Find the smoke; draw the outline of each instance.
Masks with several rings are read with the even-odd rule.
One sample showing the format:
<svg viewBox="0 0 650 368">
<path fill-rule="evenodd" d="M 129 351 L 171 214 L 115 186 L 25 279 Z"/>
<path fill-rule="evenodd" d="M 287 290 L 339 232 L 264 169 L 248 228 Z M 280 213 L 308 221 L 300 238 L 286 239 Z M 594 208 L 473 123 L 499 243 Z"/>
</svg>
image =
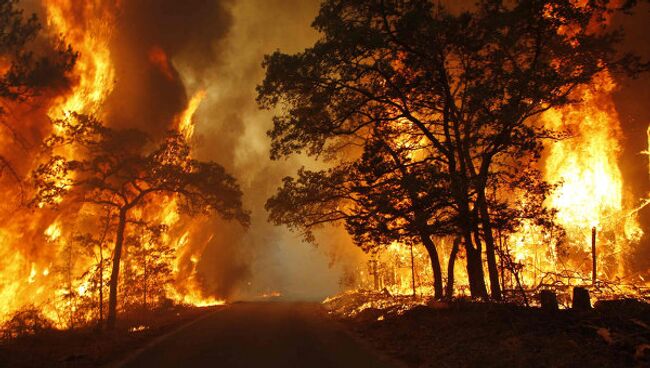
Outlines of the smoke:
<svg viewBox="0 0 650 368">
<path fill-rule="evenodd" d="M 260 65 L 263 55 L 278 49 L 288 53 L 297 52 L 314 43 L 318 36 L 309 26 L 318 11 L 320 0 L 210 0 L 172 1 L 141 0 L 122 3 L 112 47 L 116 69 L 115 89 L 108 102 L 108 121 L 115 126 L 137 127 L 157 136 L 169 128 L 169 122 L 186 106 L 188 97 L 200 90 L 206 90 L 206 96 L 195 116 L 197 157 L 204 160 L 214 160 L 225 166 L 241 182 L 246 207 L 252 211 L 252 226 L 246 231 L 238 225 L 222 221 L 212 221 L 204 230 L 212 234 L 207 241 L 194 240 L 195 246 L 204 247 L 198 266 L 204 289 L 209 293 L 220 297 L 245 298 L 276 290 L 297 298 L 320 297 L 337 291 L 341 268 L 356 262 L 362 257 L 342 229 L 327 229 L 319 239 L 320 249 L 302 244 L 299 238 L 282 227 L 276 227 L 266 221 L 267 215 L 263 208 L 266 199 L 273 194 L 283 177 L 294 174 L 297 167 L 310 162 L 301 157 L 277 162 L 268 159 L 269 141 L 265 133 L 270 127 L 272 114 L 258 110 L 255 100 L 255 87 L 263 78 L 264 72 Z M 646 159 L 638 154 L 647 148 L 645 131 L 650 120 L 650 109 L 637 101 L 648 97 L 648 77 L 638 80 L 621 80 L 616 100 L 626 140 L 623 144 L 622 165 L 631 200 L 645 196 L 649 188 Z M 648 6 L 644 4 L 633 17 L 619 17 L 616 21 L 623 25 L 628 35 L 626 47 L 648 56 L 648 46 L 644 39 L 647 29 L 645 18 Z M 471 9 L 473 1 L 446 3 L 453 12 Z M 650 231 L 650 211 L 645 210 L 641 217 L 643 228 Z M 637 248 L 641 260 L 649 260 L 647 243 Z M 644 261 L 633 267 L 640 270 L 650 266 Z"/>
<path fill-rule="evenodd" d="M 194 0 L 180 2 L 171 0 L 141 0 L 122 2 L 117 15 L 111 47 L 111 51 L 116 71 L 116 77 L 114 90 L 107 103 L 107 120 L 111 125 L 119 127 L 137 127 L 157 137 L 166 131 L 174 117 L 185 108 L 188 99 L 184 83 L 173 64 L 180 63 L 188 63 L 197 75 L 201 75 L 220 59 L 220 43 L 224 41 L 232 24 L 232 17 L 229 9 L 230 1 Z"/>
<path fill-rule="evenodd" d="M 650 76 L 647 72 L 636 79 L 622 78 L 618 79 L 619 90 L 615 92 L 614 99 L 621 123 L 623 134 L 621 161 L 621 168 L 628 196 L 628 200 L 635 204 L 641 199 L 650 195 L 650 178 L 648 174 L 648 156 L 640 153 L 648 150 L 648 139 L 647 130 L 650 125 L 650 106 L 645 102 L 650 100 Z M 650 45 L 647 41 L 647 36 L 650 29 L 647 19 L 650 9 L 650 3 L 643 2 L 635 10 L 633 16 L 619 15 L 613 20 L 613 26 L 622 28 L 625 34 L 625 40 L 621 48 L 621 52 L 633 52 L 640 56 L 646 61 L 650 60 Z M 639 221 L 645 234 L 640 244 L 630 252 L 630 271 L 635 272 L 648 272 L 650 268 L 650 208 L 646 207 L 639 212 Z"/>
<path fill-rule="evenodd" d="M 205 275 L 207 289 L 224 283 L 223 269 L 234 262 L 241 278 L 237 281 L 234 298 L 247 298 L 277 290 L 288 298 L 319 298 L 338 291 L 340 264 L 331 264 L 332 256 L 353 262 L 357 260 L 357 251 L 341 229 L 327 230 L 327 237 L 321 237 L 318 248 L 302 243 L 298 237 L 284 228 L 268 223 L 264 203 L 275 191 L 284 176 L 292 175 L 300 165 L 308 163 L 305 158 L 295 158 L 285 161 L 270 161 L 269 156 L 270 142 L 265 133 L 271 126 L 272 113 L 259 110 L 255 102 L 255 87 L 264 78 L 264 70 L 260 67 L 263 56 L 277 49 L 287 52 L 298 52 L 314 43 L 318 35 L 309 26 L 318 11 L 319 1 L 239 0 L 231 6 L 232 25 L 225 40 L 220 45 L 220 56 L 214 65 L 206 69 L 196 68 L 186 59 L 178 65 L 182 76 L 194 82 L 195 88 L 205 88 L 208 95 L 197 113 L 198 155 L 203 159 L 213 159 L 224 164 L 239 179 L 245 194 L 245 205 L 252 210 L 252 225 L 248 231 L 234 228 L 232 224 L 219 224 L 220 230 L 206 249 L 198 269 Z M 248 272 L 241 272 L 244 264 Z"/>
<path fill-rule="evenodd" d="M 339 268 L 347 261 L 355 262 L 360 252 L 352 245 L 342 229 L 327 230 L 319 248 L 304 244 L 286 229 L 268 223 L 264 203 L 275 191 L 284 176 L 295 174 L 297 167 L 309 162 L 302 157 L 275 163 L 269 159 L 269 141 L 265 134 L 271 125 L 272 113 L 259 111 L 255 101 L 255 87 L 263 79 L 264 71 L 260 65 L 264 55 L 278 49 L 288 52 L 297 52 L 311 45 L 318 36 L 309 26 L 318 11 L 320 1 L 283 0 L 195 0 L 179 2 L 172 0 L 139 0 L 119 3 L 111 46 L 111 53 L 116 72 L 113 91 L 107 101 L 104 112 L 107 124 L 121 128 L 138 128 L 156 137 L 164 133 L 187 105 L 189 97 L 203 89 L 207 94 L 195 115 L 196 131 L 194 142 L 197 159 L 215 161 L 223 165 L 241 183 L 246 208 L 252 210 L 252 225 L 246 230 L 237 224 L 220 220 L 207 221 L 192 231 L 189 246 L 195 249 L 187 254 L 200 254 L 197 268 L 202 286 L 206 294 L 228 299 L 249 298 L 272 291 L 278 291 L 288 298 L 319 298 L 338 291 Z M 333 259 L 343 260 L 334 264 Z"/>
<path fill-rule="evenodd" d="M 297 235 L 268 223 L 264 203 L 275 191 L 284 176 L 295 174 L 297 168 L 312 163 L 306 157 L 296 157 L 283 161 L 271 161 L 268 154 L 270 143 L 265 133 L 271 126 L 272 113 L 259 110 L 255 102 L 255 87 L 263 78 L 262 57 L 278 49 L 288 53 L 298 52 L 311 45 L 319 37 L 310 25 L 318 11 L 320 0 L 134 0 L 115 2 L 115 21 L 110 47 L 115 73 L 112 92 L 101 111 L 107 124 L 121 128 L 138 128 L 157 138 L 163 134 L 187 105 L 189 97 L 204 89 L 206 96 L 196 113 L 195 155 L 198 159 L 217 161 L 238 179 L 242 187 L 245 206 L 252 211 L 252 223 L 248 231 L 236 224 L 219 220 L 205 220 L 195 224 L 189 244 L 200 254 L 197 267 L 204 290 L 207 294 L 230 299 L 244 299 L 277 290 L 290 298 L 319 298 L 339 291 L 338 282 L 342 269 L 358 263 L 364 257 L 341 228 L 324 229 L 319 236 L 319 247 L 303 244 Z M 650 190 L 646 158 L 638 153 L 647 149 L 646 129 L 650 120 L 650 107 L 640 102 L 649 99 L 649 77 L 636 80 L 621 80 L 616 102 L 626 139 L 623 143 L 622 166 L 631 199 L 642 197 Z M 634 16 L 616 19 L 628 33 L 627 47 L 641 53 L 647 60 L 650 47 L 645 39 L 649 28 L 645 19 L 650 5 L 643 4 Z M 642 270 L 650 268 L 650 252 L 647 237 L 639 248 L 634 269 Z M 474 1 L 447 1 L 452 11 L 466 10 Z M 642 227 L 650 233 L 650 208 L 641 213 Z M 24 0 L 30 11 L 42 12 L 36 0 Z M 53 219 L 43 218 L 42 228 Z M 38 244 L 40 240 L 24 239 L 31 244 Z M 30 224 L 15 224 L 26 229 Z"/>
</svg>

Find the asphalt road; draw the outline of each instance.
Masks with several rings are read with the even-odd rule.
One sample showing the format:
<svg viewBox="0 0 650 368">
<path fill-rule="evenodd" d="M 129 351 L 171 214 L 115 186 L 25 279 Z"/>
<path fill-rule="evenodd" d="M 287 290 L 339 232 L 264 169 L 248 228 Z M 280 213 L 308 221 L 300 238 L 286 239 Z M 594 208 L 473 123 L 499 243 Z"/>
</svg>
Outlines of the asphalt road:
<svg viewBox="0 0 650 368">
<path fill-rule="evenodd" d="M 269 302 L 267 303 L 239 303 L 228 306 L 168 336 L 131 358 L 123 367 L 217 367 L 221 368 L 242 367 L 298 367 L 305 368 L 346 367 L 363 368 L 367 367 L 382 368 L 391 366 L 366 347 L 360 344 L 343 330 L 337 323 L 329 319 L 318 303 L 297 303 Z"/>
</svg>

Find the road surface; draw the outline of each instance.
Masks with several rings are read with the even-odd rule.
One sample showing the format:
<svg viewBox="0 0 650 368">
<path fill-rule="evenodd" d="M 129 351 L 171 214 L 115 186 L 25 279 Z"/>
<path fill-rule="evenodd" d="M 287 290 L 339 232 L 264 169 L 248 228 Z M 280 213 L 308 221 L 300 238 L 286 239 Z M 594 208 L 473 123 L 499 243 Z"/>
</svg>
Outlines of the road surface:
<svg viewBox="0 0 650 368">
<path fill-rule="evenodd" d="M 382 368 L 391 366 L 373 352 L 353 339 L 336 323 L 329 319 L 318 303 L 297 303 L 269 302 L 267 303 L 238 303 L 230 305 L 166 337 L 132 357 L 122 367 L 137 367 L 217 367 L 221 368 L 242 367 L 282 367 L 323 368 L 327 367 Z"/>
</svg>

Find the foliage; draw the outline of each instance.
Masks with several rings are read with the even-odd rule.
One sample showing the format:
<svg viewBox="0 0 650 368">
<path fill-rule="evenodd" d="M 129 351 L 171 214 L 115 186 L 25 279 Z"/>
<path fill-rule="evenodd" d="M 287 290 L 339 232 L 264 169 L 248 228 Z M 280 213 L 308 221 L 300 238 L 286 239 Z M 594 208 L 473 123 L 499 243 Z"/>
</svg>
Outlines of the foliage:
<svg viewBox="0 0 650 368">
<path fill-rule="evenodd" d="M 63 196 L 73 196 L 77 201 L 117 208 L 130 208 L 142 204 L 142 200 L 150 194 L 178 194 L 182 201 L 181 208 L 190 214 L 217 212 L 227 219 L 235 219 L 243 223 L 248 222 L 248 214 L 241 210 L 241 192 L 234 178 L 228 174 L 222 166 L 212 162 L 202 162 L 191 158 L 189 146 L 182 135 L 171 131 L 160 145 L 148 151 L 142 143 L 149 141 L 145 134 L 136 130 L 115 130 L 105 127 L 97 120 L 89 116 L 72 114 L 70 119 L 55 121 L 61 133 L 52 135 L 47 141 L 47 146 L 55 152 L 57 147 L 66 146 L 73 148 L 78 155 L 78 159 L 68 159 L 54 153 L 49 161 L 39 166 L 33 175 L 37 190 L 35 204 L 56 204 L 61 201 Z"/>
<path fill-rule="evenodd" d="M 52 325 L 48 318 L 43 316 L 39 309 L 33 306 L 28 306 L 16 312 L 12 317 L 3 323 L 1 328 L 4 339 L 8 339 L 38 334 L 44 331 L 52 329 Z"/>
<path fill-rule="evenodd" d="M 50 152 L 50 158 L 32 173 L 36 194 L 31 204 L 41 207 L 47 205 L 56 207 L 63 203 L 85 203 L 104 209 L 112 209 L 116 222 L 111 275 L 109 285 L 108 326 L 114 328 L 117 306 L 118 283 L 124 239 L 128 237 L 127 226 L 133 219 L 134 210 L 144 210 L 148 207 L 159 205 L 170 199 L 175 198 L 181 210 L 190 215 L 217 213 L 225 219 L 234 219 L 247 226 L 250 216 L 242 207 L 242 193 L 235 179 L 219 163 L 199 161 L 191 157 L 189 145 L 180 133 L 172 131 L 159 142 L 153 142 L 142 132 L 135 130 L 115 130 L 104 126 L 94 117 L 72 113 L 67 118 L 55 121 L 56 131 L 45 143 Z M 58 153 L 63 149 L 74 153 L 72 157 Z"/>
<path fill-rule="evenodd" d="M 546 139 L 562 139 L 563 133 L 545 128 L 536 118 L 548 109 L 578 102 L 571 93 L 604 71 L 634 75 L 648 70 L 648 65 L 632 54 L 621 55 L 614 47 L 623 39 L 620 30 L 596 29 L 600 19 L 617 11 L 631 9 L 633 1 L 617 7 L 607 0 L 592 1 L 580 6 L 569 0 L 557 1 L 520 0 L 512 2 L 482 0 L 470 11 L 455 14 L 429 0 L 389 1 L 325 0 L 313 25 L 323 36 L 311 47 L 290 56 L 279 51 L 265 57 L 266 78 L 258 88 L 258 104 L 267 110 L 280 106 L 269 134 L 272 140 L 271 157 L 278 158 L 303 153 L 332 160 L 334 168 L 318 173 L 300 171 L 298 180 L 285 179 L 283 188 L 268 203 L 273 221 L 308 230 L 315 223 L 346 220 L 351 234 L 364 246 L 375 241 L 385 244 L 394 239 L 408 241 L 410 223 L 424 243 L 433 234 L 457 233 L 463 239 L 472 296 L 484 297 L 487 293 L 483 278 L 482 255 L 485 249 L 493 298 L 501 299 L 496 257 L 495 230 L 516 228 L 528 219 L 553 227 L 553 211 L 542 205 L 552 186 L 534 172 Z M 352 216 L 339 216 L 346 202 L 353 202 Z M 520 192 L 529 193 L 526 203 L 511 200 Z M 311 198 L 309 209 L 299 206 Z M 321 207 L 317 200 L 330 200 Z"/>
<path fill-rule="evenodd" d="M 66 46 L 61 40 L 42 40 L 41 26 L 34 13 L 27 18 L 17 6 L 19 0 L 0 0 L 0 125 L 17 145 L 25 145 L 24 140 L 17 126 L 5 119 L 9 103 L 18 101 L 22 102 L 41 93 L 45 90 L 64 88 L 68 81 L 67 74 L 73 67 L 77 56 L 70 46 Z M 22 179 L 7 154 L 0 154 L 0 176 L 6 172 L 19 183 Z"/>
<path fill-rule="evenodd" d="M 138 235 L 127 238 L 127 259 L 123 267 L 129 269 L 125 271 L 125 279 L 123 283 L 123 290 L 129 289 L 130 298 L 123 303 L 146 308 L 156 305 L 165 298 L 165 287 L 172 282 L 172 264 L 175 259 L 174 249 L 166 242 L 162 238 L 168 227 L 164 225 L 153 226 L 145 223 L 136 223 Z"/>
</svg>

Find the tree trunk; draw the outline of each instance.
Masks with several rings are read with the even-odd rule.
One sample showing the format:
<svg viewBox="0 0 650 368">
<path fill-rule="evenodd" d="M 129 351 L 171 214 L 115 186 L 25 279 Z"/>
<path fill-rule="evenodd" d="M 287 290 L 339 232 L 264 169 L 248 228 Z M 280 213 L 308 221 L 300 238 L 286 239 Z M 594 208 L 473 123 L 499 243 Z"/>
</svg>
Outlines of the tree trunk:
<svg viewBox="0 0 650 368">
<path fill-rule="evenodd" d="M 422 234 L 421 238 L 424 246 L 428 253 L 430 257 L 432 268 L 433 273 L 434 291 L 434 299 L 441 299 L 443 295 L 442 273 L 438 253 L 436 247 L 429 235 Z"/>
<path fill-rule="evenodd" d="M 68 251 L 67 270 L 68 292 L 68 298 L 69 306 L 68 304 L 69 320 L 69 329 L 72 330 L 74 329 L 74 303 L 73 296 L 74 298 L 74 293 L 72 285 L 72 245 L 68 245 Z"/>
<path fill-rule="evenodd" d="M 453 245 L 450 254 L 448 262 L 447 272 L 448 278 L 446 287 L 446 291 L 445 295 L 446 299 L 451 300 L 453 296 L 454 292 L 454 270 L 455 262 L 461 239 L 460 237 L 455 237 Z"/>
<path fill-rule="evenodd" d="M 112 211 L 108 210 L 106 216 L 104 231 L 103 230 L 102 236 L 99 242 L 99 299 L 98 303 L 99 311 L 99 319 L 98 324 L 99 328 L 103 328 L 103 289 L 104 285 L 103 281 L 104 269 L 104 263 L 103 246 L 106 239 L 107 234 L 109 230 L 111 217 L 110 216 Z"/>
<path fill-rule="evenodd" d="M 103 266 L 104 268 L 103 261 L 103 251 L 102 247 L 103 247 L 102 243 L 100 243 L 99 251 L 100 255 L 99 272 L 99 324 L 101 328 L 101 326 L 103 322 L 103 286 L 104 288 L 103 281 L 103 270 L 104 272 Z"/>
<path fill-rule="evenodd" d="M 109 284 L 109 307 L 107 319 L 107 326 L 109 330 L 114 329 L 116 321 L 117 293 L 118 291 L 118 282 L 120 266 L 120 262 L 126 225 L 127 215 L 127 209 L 120 209 L 119 216 L 119 220 L 117 229 L 115 245 L 112 264 L 111 278 Z"/>
<path fill-rule="evenodd" d="M 415 297 L 416 295 L 416 291 L 415 274 L 414 259 L 413 250 L 413 246 L 411 243 L 410 248 L 411 268 L 412 288 L 412 296 Z"/>
<path fill-rule="evenodd" d="M 481 252 L 480 248 L 476 249 L 472 246 L 471 233 L 465 234 L 465 241 L 467 264 L 467 271 L 470 287 L 470 292 L 472 297 L 477 298 L 486 299 L 488 295 L 484 278 L 484 274 L 481 256 Z"/>
<path fill-rule="evenodd" d="M 475 298 L 487 299 L 487 291 L 485 283 L 481 255 L 481 246 L 480 242 L 476 244 L 475 249 L 472 238 L 473 227 L 472 214 L 469 209 L 469 205 L 466 198 L 463 197 L 462 194 L 456 194 L 456 198 L 459 205 L 459 211 L 461 222 L 459 225 L 463 238 L 466 251 L 467 271 L 471 296 Z"/>
<path fill-rule="evenodd" d="M 148 272 L 147 265 L 147 258 L 146 249 L 143 249 L 144 254 L 143 259 L 143 269 L 144 267 L 143 274 L 143 305 L 145 312 L 147 308 L 147 291 L 148 275 L 147 270 Z"/>
<path fill-rule="evenodd" d="M 485 198 L 484 188 L 481 188 L 478 192 L 478 205 L 480 213 L 481 222 L 483 229 L 483 237 L 485 242 L 486 254 L 490 284 L 491 294 L 493 299 L 498 300 L 502 299 L 498 268 L 496 260 L 496 256 L 495 245 L 486 197 Z"/>
</svg>

